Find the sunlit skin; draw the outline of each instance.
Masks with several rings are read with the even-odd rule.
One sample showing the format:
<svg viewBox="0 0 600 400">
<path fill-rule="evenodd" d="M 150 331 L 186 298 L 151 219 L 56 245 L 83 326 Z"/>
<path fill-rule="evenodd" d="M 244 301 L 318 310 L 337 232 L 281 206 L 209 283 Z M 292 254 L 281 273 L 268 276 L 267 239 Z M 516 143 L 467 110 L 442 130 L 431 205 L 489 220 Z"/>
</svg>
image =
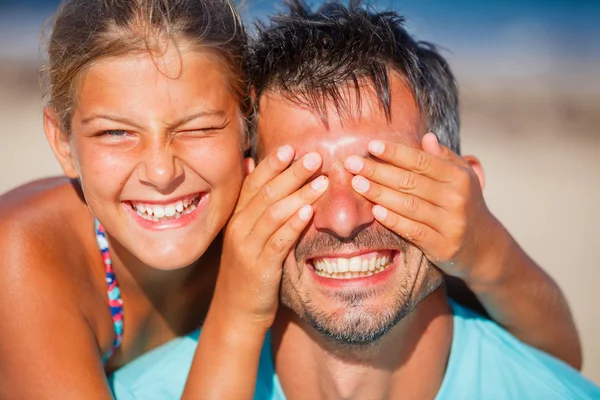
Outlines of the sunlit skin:
<svg viewBox="0 0 600 400">
<path fill-rule="evenodd" d="M 420 294 L 420 286 L 440 273 L 430 267 L 427 260 L 418 248 L 405 244 L 405 252 L 400 248 L 401 243 L 395 242 L 393 248 L 375 244 L 370 247 L 354 246 L 351 241 L 364 230 L 379 232 L 386 230 L 374 219 L 372 211 L 373 204 L 354 190 L 351 183 L 353 176 L 344 166 L 345 159 L 352 155 L 368 155 L 368 143 L 375 139 L 392 140 L 419 148 L 422 135 L 426 132 L 418 109 L 409 90 L 399 78 L 395 78 L 392 88 L 392 121 L 388 124 L 383 111 L 369 89 L 364 90 L 360 117 L 342 120 L 334 110 L 330 110 L 328 130 L 315 113 L 297 106 L 278 95 L 270 93 L 261 100 L 259 125 L 260 149 L 267 154 L 287 142 L 296 149 L 298 158 L 311 150 L 319 152 L 323 158 L 322 173 L 329 178 L 329 188 L 314 205 L 315 214 L 313 221 L 299 242 L 298 248 L 316 236 L 331 235 L 348 243 L 335 251 L 319 249 L 297 260 L 294 252 L 290 253 L 285 262 L 282 289 L 282 300 L 296 311 L 303 309 L 309 300 L 314 308 L 329 316 L 335 316 L 338 323 L 354 314 L 378 314 L 390 309 L 399 295 L 406 300 Z M 340 280 L 322 278 L 315 275 L 310 264 L 310 259 L 317 257 L 351 256 L 392 249 L 396 255 L 392 268 L 367 278 Z M 347 302 L 339 298 L 342 293 L 359 295 L 371 292 L 362 302 L 360 307 L 349 308 Z"/>
<path fill-rule="evenodd" d="M 352 240 L 365 230 L 380 232 L 385 229 L 373 218 L 373 204 L 354 190 L 351 183 L 354 176 L 344 166 L 344 161 L 351 155 L 368 156 L 368 144 L 375 139 L 394 141 L 416 148 L 426 130 L 411 92 L 399 77 L 394 76 L 391 82 L 392 120 L 388 122 L 373 93 L 368 89 L 363 90 L 360 115 L 341 119 L 333 109 L 329 110 L 327 128 L 314 112 L 294 104 L 277 94 L 269 92 L 260 100 L 259 145 L 261 153 L 268 154 L 283 144 L 290 144 L 297 150 L 297 157 L 312 151 L 318 151 L 323 158 L 321 173 L 329 177 L 329 188 L 314 204 L 314 217 L 295 250 L 316 236 L 331 235 L 347 243 L 342 246 L 326 252 L 322 249 L 297 260 L 295 251 L 291 251 L 285 260 L 282 287 L 282 302 L 302 317 L 308 308 L 330 318 L 331 327 L 339 327 L 350 321 L 361 321 L 361 327 L 372 327 L 384 312 L 397 307 L 399 299 L 411 308 L 440 285 L 442 273 L 431 265 L 418 248 L 408 243 L 385 248 L 374 244 L 369 247 L 353 246 Z M 335 346 L 330 348 L 328 341 L 283 307 L 274 327 L 275 347 L 279 350 L 276 361 L 285 391 L 300 383 L 285 366 L 302 364 L 315 371 L 315 382 L 322 382 L 312 395 L 319 399 L 318 390 L 331 390 L 330 395 L 339 394 L 369 393 L 377 398 L 375 388 L 389 378 L 390 371 L 382 370 L 370 377 L 370 382 L 361 382 L 360 368 L 351 375 L 344 373 L 343 361 L 336 360 Z M 400 375 L 421 370 L 420 376 L 441 383 L 451 338 L 451 320 L 443 291 L 437 290 L 424 301 L 418 309 L 395 326 L 380 342 L 381 346 L 369 347 L 367 353 L 391 365 L 406 364 Z M 363 254 L 380 250 L 391 250 L 397 252 L 393 265 L 378 276 L 340 280 L 317 277 L 310 265 L 310 258 L 320 256 L 337 256 Z M 414 393 L 435 394 L 435 385 L 415 385 L 426 391 Z M 363 296 L 350 307 L 347 298 L 348 294 Z M 337 375 L 335 365 L 342 368 Z M 303 348 L 301 354 L 293 348 Z M 421 335 L 426 328 L 429 334 Z"/>
<path fill-rule="evenodd" d="M 241 133 L 243 128 L 238 103 L 228 90 L 228 77 L 215 67 L 215 62 L 209 55 L 183 48 L 181 56 L 172 45 L 163 56 L 155 60 L 147 53 L 103 60 L 93 65 L 84 76 L 76 108 L 73 114 L 71 135 L 64 135 L 56 146 L 65 174 L 80 179 L 86 200 L 90 208 L 116 242 L 146 265 L 165 270 L 188 266 L 199 258 L 222 228 L 233 209 L 243 177 Z M 136 215 L 130 202 L 165 205 L 187 195 L 201 195 L 200 204 L 193 214 L 169 223 L 149 223 Z"/>
</svg>

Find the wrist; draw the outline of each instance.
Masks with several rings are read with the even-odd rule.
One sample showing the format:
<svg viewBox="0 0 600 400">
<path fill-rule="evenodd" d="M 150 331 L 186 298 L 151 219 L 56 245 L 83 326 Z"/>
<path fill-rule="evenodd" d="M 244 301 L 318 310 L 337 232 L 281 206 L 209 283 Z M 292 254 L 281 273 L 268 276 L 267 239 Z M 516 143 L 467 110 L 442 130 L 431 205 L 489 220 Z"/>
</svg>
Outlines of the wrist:
<svg viewBox="0 0 600 400">
<path fill-rule="evenodd" d="M 468 287 L 476 293 L 492 289 L 499 286 L 505 285 L 508 280 L 513 276 L 514 263 L 510 261 L 512 256 L 518 253 L 521 249 L 508 232 L 498 220 L 493 217 L 484 240 L 481 244 L 482 249 L 479 256 L 475 258 L 474 263 L 469 269 L 470 273 L 463 278 Z"/>
<path fill-rule="evenodd" d="M 227 327 L 231 330 L 238 332 L 245 332 L 257 334 L 265 334 L 270 328 L 274 320 L 275 313 L 257 313 L 246 308 L 246 305 L 240 306 L 231 297 L 225 294 L 221 295 L 216 291 L 211 302 L 210 309 L 206 319 L 205 324 L 213 319 L 219 326 Z"/>
</svg>

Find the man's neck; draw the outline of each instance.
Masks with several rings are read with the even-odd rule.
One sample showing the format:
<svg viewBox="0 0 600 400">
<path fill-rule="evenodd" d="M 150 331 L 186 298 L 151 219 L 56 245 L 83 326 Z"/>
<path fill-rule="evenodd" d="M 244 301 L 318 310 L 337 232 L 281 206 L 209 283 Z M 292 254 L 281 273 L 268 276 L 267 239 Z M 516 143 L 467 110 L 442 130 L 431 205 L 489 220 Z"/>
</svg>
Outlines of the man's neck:
<svg viewBox="0 0 600 400">
<path fill-rule="evenodd" d="M 442 286 L 420 303 L 415 311 L 408 315 L 374 345 L 362 348 L 338 346 L 326 339 L 301 320 L 289 309 L 281 309 L 272 330 L 274 357 L 276 371 L 286 396 L 290 400 L 311 398 L 309 399 L 433 399 L 438 392 L 444 376 L 452 342 L 453 326 L 452 313 Z"/>
</svg>

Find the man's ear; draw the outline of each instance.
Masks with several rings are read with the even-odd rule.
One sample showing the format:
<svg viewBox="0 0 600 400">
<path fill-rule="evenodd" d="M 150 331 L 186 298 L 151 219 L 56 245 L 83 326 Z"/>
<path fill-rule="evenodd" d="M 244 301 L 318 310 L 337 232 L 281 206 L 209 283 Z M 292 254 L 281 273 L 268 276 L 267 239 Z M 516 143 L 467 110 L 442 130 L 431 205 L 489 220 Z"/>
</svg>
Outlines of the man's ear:
<svg viewBox="0 0 600 400">
<path fill-rule="evenodd" d="M 473 170 L 477 176 L 480 184 L 481 189 L 483 190 L 485 185 L 485 176 L 483 168 L 481 164 L 481 163 L 477 157 L 469 155 L 464 155 L 466 156 L 462 156 L 462 157 L 469 165 Z"/>
<path fill-rule="evenodd" d="M 44 108 L 43 123 L 45 134 L 54 154 L 66 176 L 73 178 L 78 178 L 78 174 L 73 157 L 71 153 L 71 148 L 68 134 L 62 130 L 54 112 L 48 107 Z"/>
</svg>

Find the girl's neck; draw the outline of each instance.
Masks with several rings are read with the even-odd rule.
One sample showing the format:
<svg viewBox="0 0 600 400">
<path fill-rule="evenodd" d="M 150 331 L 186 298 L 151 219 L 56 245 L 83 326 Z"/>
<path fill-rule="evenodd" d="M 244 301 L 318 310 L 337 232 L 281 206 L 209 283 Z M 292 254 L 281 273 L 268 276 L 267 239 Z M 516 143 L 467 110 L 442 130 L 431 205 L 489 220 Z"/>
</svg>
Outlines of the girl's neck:
<svg viewBox="0 0 600 400">
<path fill-rule="evenodd" d="M 220 233 L 211 244 L 201 258 L 189 266 L 173 270 L 166 271 L 157 269 L 144 264 L 140 260 L 109 237 L 110 249 L 114 268 L 125 303 L 145 303 L 154 311 L 161 314 L 177 334 L 184 334 L 196 328 L 202 323 L 207 312 L 214 289 L 221 255 L 222 239 Z"/>
</svg>

